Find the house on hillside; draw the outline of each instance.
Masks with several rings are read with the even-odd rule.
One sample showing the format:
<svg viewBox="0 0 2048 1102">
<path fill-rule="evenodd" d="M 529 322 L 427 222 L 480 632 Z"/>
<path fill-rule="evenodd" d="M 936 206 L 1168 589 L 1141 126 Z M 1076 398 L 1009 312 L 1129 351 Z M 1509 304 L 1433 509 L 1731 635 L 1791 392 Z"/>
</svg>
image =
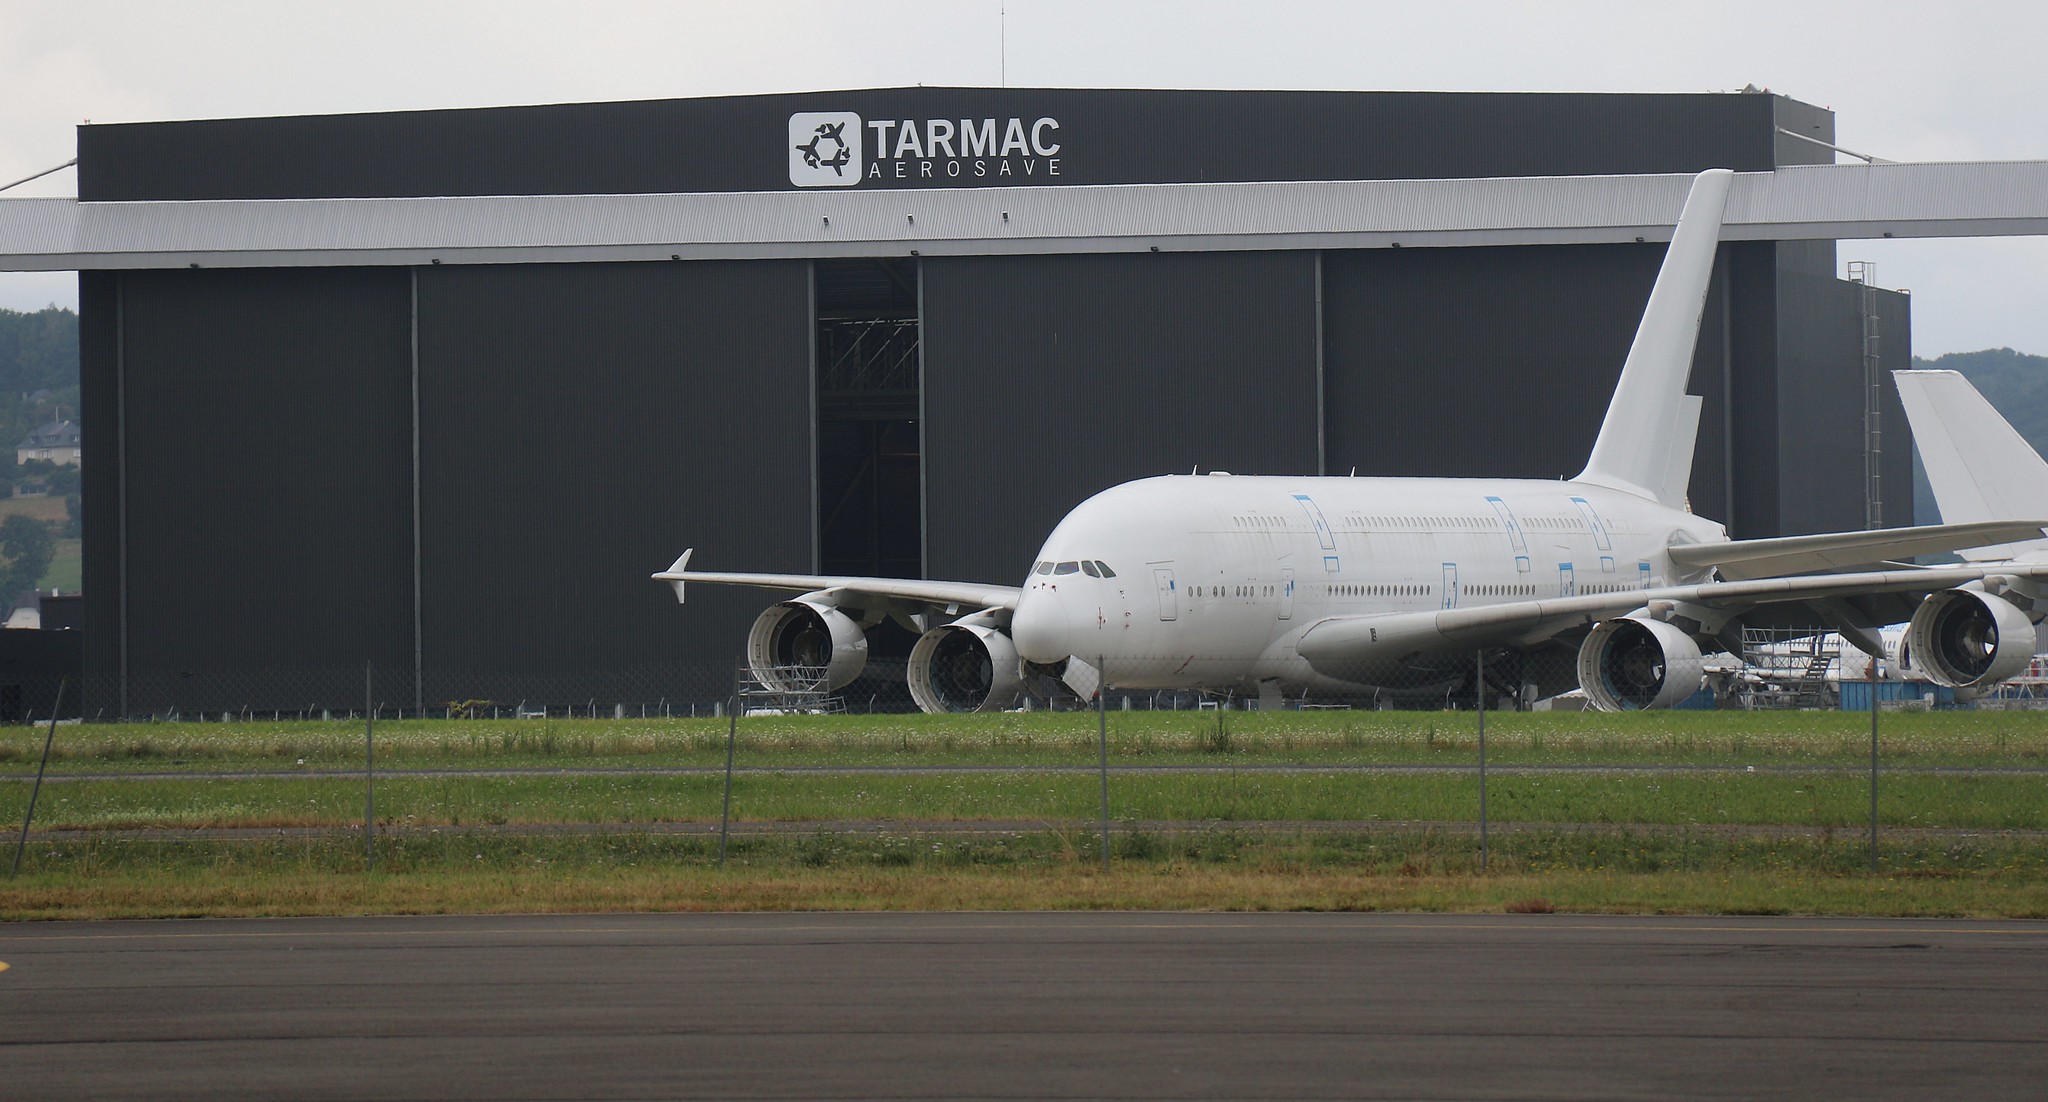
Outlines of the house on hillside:
<svg viewBox="0 0 2048 1102">
<path fill-rule="evenodd" d="M 36 428 L 17 447 L 17 463 L 24 463 L 31 460 L 43 460 L 59 465 L 82 466 L 81 430 L 77 424 L 69 420 L 59 420 Z"/>
</svg>

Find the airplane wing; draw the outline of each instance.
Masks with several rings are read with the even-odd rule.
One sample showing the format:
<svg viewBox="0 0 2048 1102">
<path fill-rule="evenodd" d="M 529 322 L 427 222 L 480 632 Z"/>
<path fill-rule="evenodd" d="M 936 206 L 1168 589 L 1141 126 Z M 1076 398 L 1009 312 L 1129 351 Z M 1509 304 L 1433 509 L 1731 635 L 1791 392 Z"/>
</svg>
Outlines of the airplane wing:
<svg viewBox="0 0 2048 1102">
<path fill-rule="evenodd" d="M 655 573 L 652 578 L 670 583 L 680 604 L 684 599 L 687 582 L 734 585 L 797 593 L 836 591 L 849 604 L 858 607 L 875 604 L 928 608 L 951 615 L 974 610 L 997 609 L 1014 610 L 1021 590 L 1017 587 L 975 583 L 893 578 L 690 571 L 686 568 L 694 549 L 686 550 L 666 571 Z"/>
<path fill-rule="evenodd" d="M 1411 642 L 1416 651 L 1461 649 L 1485 645 L 1532 645 L 1577 627 L 1663 604 L 1676 610 L 1684 606 L 1733 616 L 1760 606 L 1790 603 L 1826 603 L 1887 594 L 1923 595 L 1994 577 L 2048 580 L 2048 564 L 2005 563 L 1802 576 L 1697 584 L 1419 612 L 1327 618 L 1310 626 L 1298 640 L 1297 651 L 1312 664 L 1342 663 L 1386 655 Z"/>
<path fill-rule="evenodd" d="M 1669 550 L 1673 563 L 1688 568 L 1716 567 L 1724 580 L 1737 581 L 1864 566 L 1919 554 L 1962 550 L 2041 538 L 2048 521 L 1982 521 L 1974 523 L 1950 524 L 1673 546 Z"/>
</svg>

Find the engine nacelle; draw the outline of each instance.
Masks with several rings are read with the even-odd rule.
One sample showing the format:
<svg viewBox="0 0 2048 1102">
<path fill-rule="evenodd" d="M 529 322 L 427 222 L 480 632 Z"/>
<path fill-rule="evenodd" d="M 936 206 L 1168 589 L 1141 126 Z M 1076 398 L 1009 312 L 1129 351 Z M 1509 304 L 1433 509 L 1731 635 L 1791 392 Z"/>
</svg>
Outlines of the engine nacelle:
<svg viewBox="0 0 2048 1102">
<path fill-rule="evenodd" d="M 2004 599 L 1979 590 L 1953 589 L 1928 595 L 1916 611 L 1907 630 L 1905 646 L 1912 665 L 1937 684 L 1959 690 L 1996 684 L 2021 672 L 2033 657 L 2034 629 L 2028 615 Z"/>
<path fill-rule="evenodd" d="M 748 635 L 747 658 L 756 679 L 769 689 L 782 692 L 830 691 L 839 689 L 855 680 L 865 668 L 869 645 L 860 625 L 836 608 L 809 598 L 798 598 L 771 606 L 756 619 Z"/>
<path fill-rule="evenodd" d="M 1701 688 L 1703 672 L 1701 651 L 1688 633 L 1663 621 L 1630 617 L 1606 621 L 1596 625 L 1579 649 L 1577 663 L 1578 681 L 1590 701 L 1602 712 L 1670 708 L 1695 694 Z"/>
<path fill-rule="evenodd" d="M 907 683 L 914 701 L 927 713 L 998 711 L 1014 702 L 1022 689 L 1021 664 L 1013 642 L 1004 632 L 981 625 L 951 624 L 924 633 L 913 648 L 908 662 Z"/>
</svg>

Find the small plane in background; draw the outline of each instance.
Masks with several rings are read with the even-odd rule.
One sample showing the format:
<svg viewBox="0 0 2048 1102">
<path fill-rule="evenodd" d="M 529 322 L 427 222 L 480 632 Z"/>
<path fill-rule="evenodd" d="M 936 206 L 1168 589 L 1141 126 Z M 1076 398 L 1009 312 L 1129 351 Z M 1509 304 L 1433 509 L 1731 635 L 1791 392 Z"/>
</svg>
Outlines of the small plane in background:
<svg viewBox="0 0 2048 1102">
<path fill-rule="evenodd" d="M 1669 708 L 1700 689 L 1703 651 L 1737 651 L 1745 615 L 1820 623 L 1876 654 L 1879 626 L 1912 618 L 1922 653 L 1943 657 L 1929 672 L 1961 688 L 1996 680 L 2032 642 L 2031 624 L 2043 614 L 2048 563 L 1974 563 L 1931 570 L 1891 563 L 1906 556 L 2041 539 L 2048 508 L 1944 525 L 1732 541 L 1722 526 L 1684 507 L 1701 402 L 1685 392 L 1732 173 L 1713 169 L 1695 177 L 1585 470 L 1570 481 L 1201 475 L 1156 476 L 1112 487 L 1079 504 L 1053 529 L 1021 586 L 880 578 L 690 571 L 690 550 L 657 575 L 683 601 L 687 583 L 731 584 L 790 592 L 751 625 L 745 652 L 756 677 L 777 689 L 846 686 L 865 668 L 868 631 L 888 617 L 920 634 L 906 669 L 912 699 L 930 713 L 1006 709 L 1055 679 L 1085 698 L 1108 682 L 1119 688 L 1233 690 L 1273 704 L 1294 693 L 1362 694 L 1468 680 L 1481 651 L 1489 673 L 1547 694 L 1578 684 L 1599 709 Z"/>
</svg>

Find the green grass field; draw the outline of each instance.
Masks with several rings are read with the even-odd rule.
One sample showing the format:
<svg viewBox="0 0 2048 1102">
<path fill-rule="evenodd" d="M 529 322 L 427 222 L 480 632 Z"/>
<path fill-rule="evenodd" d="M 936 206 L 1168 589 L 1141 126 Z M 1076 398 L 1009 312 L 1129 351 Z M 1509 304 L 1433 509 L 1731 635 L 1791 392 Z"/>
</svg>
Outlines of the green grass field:
<svg viewBox="0 0 2048 1102">
<path fill-rule="evenodd" d="M 379 872 L 363 873 L 361 777 L 301 773 L 362 768 L 362 721 L 60 726 L 22 877 L 0 883 L 0 916 L 329 913 L 357 911 L 833 907 L 1106 907 L 1642 910 L 1785 913 L 2048 915 L 2048 838 L 2048 744 L 2048 723 L 2024 713 L 1888 714 L 1882 717 L 1881 872 L 1866 872 L 1868 716 L 1833 713 L 1508 714 L 1488 717 L 1490 764 L 1587 767 L 1582 772 L 1495 772 L 1487 787 L 1494 832 L 1486 870 L 1477 867 L 1476 721 L 1470 713 L 1110 713 L 1111 766 L 1196 765 L 1201 772 L 1124 769 L 1109 780 L 1115 870 L 1097 871 L 1099 794 L 1093 715 L 755 717 L 741 721 L 731 813 L 739 824 L 778 829 L 734 835 L 728 867 L 714 865 L 726 735 L 725 721 L 508 720 L 383 723 L 376 729 L 379 768 L 426 771 L 378 778 Z M 0 821 L 20 822 L 44 731 L 10 727 L 0 737 Z M 822 773 L 829 766 L 1056 766 L 1075 771 Z M 291 829 L 270 838 L 226 839 L 194 828 Z M 1422 772 L 1315 768 L 1362 765 L 1460 767 Z M 244 776 L 122 778 L 137 773 L 243 772 Z M 1629 772 L 1663 764 L 1711 769 Z"/>
<path fill-rule="evenodd" d="M 75 538 L 60 538 L 55 541 L 55 549 L 51 563 L 37 584 L 45 594 L 54 588 L 64 593 L 79 593 L 82 589 L 82 540 Z"/>
<path fill-rule="evenodd" d="M 1855 775 L 1754 773 L 1652 774 L 1496 774 L 1489 782 L 1490 815 L 1504 822 L 1672 826 L 1776 826 L 1854 830 L 1868 822 L 1868 780 Z M 1197 822 L 1466 822 L 1478 819 L 1477 777 L 1469 774 L 1236 772 L 1119 774 L 1110 780 L 1111 814 L 1117 818 Z M 733 785 L 733 817 L 744 822 L 892 821 L 901 823 L 990 821 L 1087 822 L 1099 815 L 1099 780 L 1088 773 L 831 774 L 789 772 L 741 774 Z M 723 782 L 714 772 L 685 775 L 386 776 L 375 786 L 379 821 L 403 827 L 716 822 L 720 812 Z M 44 829 L 345 827 L 362 822 L 364 783 L 341 778 L 250 779 L 80 781 L 46 784 L 36 812 Z M 1893 826 L 1981 831 L 2048 831 L 2048 775 L 1895 774 L 1881 783 L 1879 821 Z M 0 788 L 0 821 L 20 821 L 28 795 L 26 784 Z"/>
<path fill-rule="evenodd" d="M 11 515 L 22 515 L 54 525 L 61 524 L 69 519 L 65 496 L 60 495 L 0 497 L 0 521 Z"/>
<path fill-rule="evenodd" d="M 1602 765 L 1861 766 L 1869 760 L 1869 715 L 1837 712 L 1659 712 L 1616 715 L 1597 713 L 1495 713 L 1487 717 L 1488 761 L 1498 764 Z M 1133 711 L 1108 714 L 1110 754 L 1114 763 L 1458 764 L 1477 760 L 1477 721 L 1471 712 L 1365 712 L 1203 713 Z M 959 716 L 748 717 L 740 725 L 737 760 L 753 765 L 1012 765 L 1093 764 L 1097 755 L 1096 716 L 1084 712 Z M 378 761 L 396 767 L 500 768 L 582 766 L 722 766 L 728 722 L 722 719 L 384 721 L 375 726 Z M 140 771 L 359 767 L 363 756 L 363 721 L 70 725 L 59 730 L 51 760 L 63 768 Z M 2048 715 L 2024 712 L 1887 713 L 1881 718 L 1883 759 L 1895 766 L 1994 767 L 2048 765 Z M 43 747 L 41 730 L 0 728 L 0 769 L 33 763 Z"/>
</svg>

